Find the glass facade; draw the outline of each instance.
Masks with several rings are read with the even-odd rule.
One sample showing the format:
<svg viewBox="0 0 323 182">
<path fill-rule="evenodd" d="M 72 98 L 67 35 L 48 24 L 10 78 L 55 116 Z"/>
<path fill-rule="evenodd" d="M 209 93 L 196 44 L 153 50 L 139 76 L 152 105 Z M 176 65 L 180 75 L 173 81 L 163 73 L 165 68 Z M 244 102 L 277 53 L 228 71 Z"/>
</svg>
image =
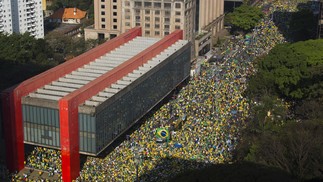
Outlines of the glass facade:
<svg viewBox="0 0 323 182">
<path fill-rule="evenodd" d="M 25 142 L 29 143 L 38 144 L 50 147 L 60 148 L 60 132 L 59 113 L 58 109 L 47 108 L 43 107 L 27 105 L 23 105 L 22 107 L 24 126 L 24 138 Z M 87 114 L 79 113 L 79 120 L 80 142 L 80 151 L 84 153 L 95 153 L 95 118 Z"/>
<path fill-rule="evenodd" d="M 24 124 L 24 141 L 29 142 L 37 144 L 46 145 L 55 147 L 59 147 L 60 145 L 59 121 L 59 113 L 58 109 L 47 108 L 43 107 L 27 105 L 22 105 L 23 118 Z"/>
<path fill-rule="evenodd" d="M 162 65 L 159 69 L 151 70 L 152 74 L 146 79 L 126 93 L 121 97 L 103 109 L 103 110 L 96 114 L 97 130 L 96 135 L 97 141 L 97 152 L 99 152 L 117 137 L 120 133 L 124 132 L 127 128 L 133 124 L 133 122 L 140 118 L 181 82 L 189 76 L 190 68 L 190 49 L 188 48 L 181 54 L 171 59 L 165 61 L 166 64 Z"/>
</svg>

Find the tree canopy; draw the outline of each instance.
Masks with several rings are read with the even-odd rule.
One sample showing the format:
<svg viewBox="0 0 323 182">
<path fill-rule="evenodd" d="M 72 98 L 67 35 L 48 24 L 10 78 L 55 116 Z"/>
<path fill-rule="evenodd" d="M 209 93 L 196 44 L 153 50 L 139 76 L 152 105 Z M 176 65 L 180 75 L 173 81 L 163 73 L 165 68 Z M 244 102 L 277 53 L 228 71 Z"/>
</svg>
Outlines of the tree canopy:
<svg viewBox="0 0 323 182">
<path fill-rule="evenodd" d="M 278 45 L 269 52 L 269 54 L 260 60 L 258 66 L 258 73 L 251 78 L 249 84 L 248 88 L 251 93 L 257 95 L 262 95 L 264 91 L 272 90 L 272 92 L 290 99 L 296 99 L 315 98 L 322 97 L 323 93 L 323 40 L 307 40 L 309 41 L 299 42 L 292 44 L 289 43 Z"/>
<path fill-rule="evenodd" d="M 44 39 L 36 39 L 32 37 L 27 33 L 21 35 L 19 34 L 12 34 L 10 35 L 0 34 L 0 40 L 1 44 L 0 53 L 0 57 L 1 61 L 5 61 L 15 63 L 19 63 L 24 64 L 34 62 L 32 63 L 36 63 L 47 64 L 49 59 L 52 58 L 52 52 L 50 48 Z"/>
<path fill-rule="evenodd" d="M 232 24 L 232 27 L 234 31 L 242 31 L 246 33 L 252 30 L 256 25 L 264 16 L 264 15 L 260 8 L 252 6 L 245 5 L 241 5 L 240 7 L 234 9 L 234 11 L 226 16 L 226 19 L 227 23 Z"/>
<path fill-rule="evenodd" d="M 309 121 L 305 122 L 289 122 L 280 127 L 280 130 L 273 132 L 263 132 L 253 143 L 250 152 L 246 158 L 249 161 L 257 162 L 263 164 L 274 167 L 277 167 L 289 173 L 300 180 L 320 178 L 323 178 L 323 174 L 319 171 L 322 170 L 323 158 L 323 125 L 322 121 Z"/>
<path fill-rule="evenodd" d="M 323 161 L 322 135 L 323 131 L 323 116 L 322 112 L 323 106 L 323 40 L 309 40 L 293 43 L 287 43 L 278 45 L 271 50 L 268 54 L 258 59 L 256 63 L 257 73 L 248 79 L 248 86 L 246 92 L 246 96 L 251 100 L 250 104 L 249 121 L 246 127 L 242 132 L 241 140 L 237 147 L 235 160 L 245 160 L 279 168 L 287 172 L 300 181 L 307 180 L 323 179 L 322 171 Z"/>
<path fill-rule="evenodd" d="M 0 34 L 0 46 L 1 44 L 0 53 L 0 79 L 1 77 L 0 86 L 0 90 L 1 90 L 18 83 L 30 77 L 40 73 L 45 70 L 58 64 L 58 62 L 53 59 L 52 49 L 51 48 L 44 39 L 36 39 L 32 37 L 27 33 L 25 34 L 12 34 L 10 35 Z"/>
</svg>

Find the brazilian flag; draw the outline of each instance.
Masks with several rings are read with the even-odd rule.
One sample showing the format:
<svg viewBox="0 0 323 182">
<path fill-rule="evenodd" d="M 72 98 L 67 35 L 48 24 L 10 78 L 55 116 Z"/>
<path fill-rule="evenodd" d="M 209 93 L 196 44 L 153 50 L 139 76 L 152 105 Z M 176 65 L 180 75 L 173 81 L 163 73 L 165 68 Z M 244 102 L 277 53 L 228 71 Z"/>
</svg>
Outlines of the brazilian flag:
<svg viewBox="0 0 323 182">
<path fill-rule="evenodd" d="M 156 131 L 155 136 L 156 134 L 156 140 L 159 141 L 168 141 L 170 138 L 170 136 L 168 128 L 157 128 Z"/>
</svg>

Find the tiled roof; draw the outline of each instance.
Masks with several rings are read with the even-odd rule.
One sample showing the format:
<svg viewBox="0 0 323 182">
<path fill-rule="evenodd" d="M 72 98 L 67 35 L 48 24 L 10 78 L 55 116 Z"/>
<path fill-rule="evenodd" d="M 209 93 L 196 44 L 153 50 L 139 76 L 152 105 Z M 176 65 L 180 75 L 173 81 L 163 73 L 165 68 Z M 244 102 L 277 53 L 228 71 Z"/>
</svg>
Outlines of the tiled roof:
<svg viewBox="0 0 323 182">
<path fill-rule="evenodd" d="M 65 8 L 64 15 L 63 14 L 63 19 L 81 19 L 86 17 L 86 11 L 83 11 L 77 8 Z"/>
<path fill-rule="evenodd" d="M 59 9 L 52 14 L 49 18 L 54 19 L 80 19 L 85 18 L 87 13 L 85 12 L 87 11 L 83 11 L 77 8 L 61 8 Z M 75 15 L 74 13 L 75 10 Z"/>
</svg>

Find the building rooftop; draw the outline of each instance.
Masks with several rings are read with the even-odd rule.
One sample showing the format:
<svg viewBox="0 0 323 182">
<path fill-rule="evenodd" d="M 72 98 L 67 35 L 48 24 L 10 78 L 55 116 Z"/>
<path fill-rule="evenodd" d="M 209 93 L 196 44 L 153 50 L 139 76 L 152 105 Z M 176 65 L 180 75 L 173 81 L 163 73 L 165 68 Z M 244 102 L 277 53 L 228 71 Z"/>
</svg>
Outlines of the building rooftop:
<svg viewBox="0 0 323 182">
<path fill-rule="evenodd" d="M 137 37 L 106 54 L 65 75 L 50 83 L 43 86 L 23 97 L 23 103 L 30 105 L 42 106 L 43 107 L 58 108 L 58 101 L 67 95 L 79 89 L 99 77 L 111 71 L 118 66 L 134 57 L 141 52 L 158 42 L 161 38 L 141 37 Z M 95 95 L 93 95 L 79 106 L 81 113 L 92 113 L 96 112 L 97 107 L 110 98 L 114 96 L 146 73 L 160 64 L 167 58 L 187 44 L 188 40 L 179 40 L 141 66 L 122 77 L 108 87 L 103 89 Z"/>
<path fill-rule="evenodd" d="M 98 93 L 98 94 L 85 101 L 84 105 L 88 106 L 92 106 L 95 107 L 99 105 L 116 94 L 121 90 L 125 88 L 131 83 L 135 81 L 137 79 L 156 66 L 178 50 L 188 43 L 188 41 L 186 40 L 180 40 L 175 43 L 166 49 L 158 55 L 157 56 L 150 60 L 145 64 L 139 67 L 139 68 L 128 74 L 114 84 Z"/>
<path fill-rule="evenodd" d="M 64 15 L 63 14 L 63 19 L 80 19 L 85 18 L 87 13 L 85 12 L 87 11 L 83 11 L 77 8 L 65 8 Z"/>
<path fill-rule="evenodd" d="M 110 52 L 74 71 L 54 81 L 35 91 L 28 94 L 27 97 L 57 101 L 63 97 L 76 90 L 80 88 L 93 80 L 108 72 L 119 65 L 128 60 L 155 43 L 161 39 L 157 38 L 137 37 L 132 40 Z"/>
<path fill-rule="evenodd" d="M 80 19 L 85 18 L 87 13 L 85 12 L 87 11 L 83 11 L 77 8 L 61 8 L 56 11 L 50 16 L 48 17 L 51 19 Z"/>
</svg>

